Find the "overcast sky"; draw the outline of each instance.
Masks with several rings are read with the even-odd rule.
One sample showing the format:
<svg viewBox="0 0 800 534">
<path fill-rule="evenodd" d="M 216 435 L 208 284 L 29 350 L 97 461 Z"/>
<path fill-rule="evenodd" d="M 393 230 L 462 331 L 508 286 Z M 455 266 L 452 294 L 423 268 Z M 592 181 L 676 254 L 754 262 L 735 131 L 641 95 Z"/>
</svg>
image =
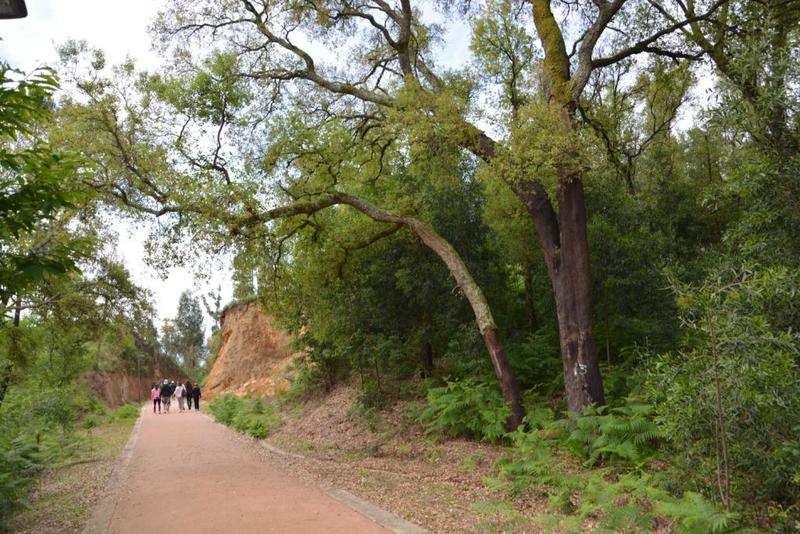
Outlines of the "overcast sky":
<svg viewBox="0 0 800 534">
<path fill-rule="evenodd" d="M 27 0 L 28 18 L 15 20 L 0 20 L 0 57 L 15 68 L 28 71 L 43 65 L 54 65 L 57 59 L 55 46 L 69 39 L 84 39 L 91 45 L 104 50 L 110 63 L 118 63 L 127 56 L 134 57 L 140 66 L 150 68 L 158 65 L 158 56 L 151 51 L 147 26 L 165 0 Z M 152 291 L 158 316 L 155 322 L 160 326 L 161 320 L 175 316 L 179 297 L 182 291 L 187 290 L 202 294 L 221 285 L 223 289 L 223 302 L 227 302 L 231 294 L 229 268 L 226 262 L 210 267 L 198 267 L 211 273 L 211 282 L 197 282 L 191 268 L 171 270 L 166 281 L 144 262 L 143 245 L 148 230 L 124 220 L 117 224 L 119 231 L 117 255 L 126 265 L 139 285 Z M 207 317 L 207 330 L 211 322 Z"/>
</svg>

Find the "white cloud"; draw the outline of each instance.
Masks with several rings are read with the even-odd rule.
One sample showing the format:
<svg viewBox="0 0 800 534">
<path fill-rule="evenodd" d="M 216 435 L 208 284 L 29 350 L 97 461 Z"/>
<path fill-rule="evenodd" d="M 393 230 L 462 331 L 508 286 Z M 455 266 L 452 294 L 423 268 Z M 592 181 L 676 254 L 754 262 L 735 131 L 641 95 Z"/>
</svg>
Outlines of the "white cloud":
<svg viewBox="0 0 800 534">
<path fill-rule="evenodd" d="M 160 58 L 150 49 L 150 38 L 146 29 L 163 2 L 157 0 L 27 0 L 28 18 L 0 21 L 0 56 L 13 66 L 27 70 L 45 64 L 52 64 L 56 61 L 55 46 L 69 39 L 86 39 L 90 44 L 104 49 L 112 62 L 120 61 L 127 55 L 135 56 L 142 65 L 151 66 L 157 64 Z"/>
</svg>

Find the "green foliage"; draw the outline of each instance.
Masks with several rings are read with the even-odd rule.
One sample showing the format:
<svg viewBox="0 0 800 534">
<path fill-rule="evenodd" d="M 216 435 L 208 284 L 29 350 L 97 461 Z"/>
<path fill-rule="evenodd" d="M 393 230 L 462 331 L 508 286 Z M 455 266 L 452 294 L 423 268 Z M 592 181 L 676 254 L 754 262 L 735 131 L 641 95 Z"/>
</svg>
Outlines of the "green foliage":
<svg viewBox="0 0 800 534">
<path fill-rule="evenodd" d="M 282 424 L 282 420 L 273 404 L 260 398 L 244 398 L 231 394 L 226 394 L 209 401 L 209 408 L 215 419 L 219 422 L 231 427 L 238 432 L 245 434 L 257 439 L 263 439 Z"/>
<path fill-rule="evenodd" d="M 655 408 L 651 405 L 635 401 L 628 401 L 622 406 L 615 408 L 587 406 L 580 416 L 569 413 L 568 419 L 562 420 L 563 427 L 566 432 L 565 446 L 585 461 L 584 465 L 591 466 L 602 460 L 616 460 L 635 466 L 640 466 L 655 454 L 657 442 L 665 438 L 664 433 L 653 420 Z"/>
<path fill-rule="evenodd" d="M 5 531 L 5 522 L 12 512 L 24 504 L 26 496 L 25 490 L 32 483 L 34 474 L 52 460 L 42 448 L 36 434 L 19 434 L 11 438 L 4 433 L 0 440 L 0 531 Z"/>
<path fill-rule="evenodd" d="M 326 379 L 324 374 L 320 365 L 304 354 L 293 360 L 289 367 L 290 381 L 289 387 L 282 397 L 290 402 L 301 400 L 311 396 L 325 389 L 326 385 Z"/>
<path fill-rule="evenodd" d="M 134 419 L 138 418 L 141 412 L 140 406 L 132 404 L 128 404 L 113 410 L 110 414 L 111 421 L 117 421 L 121 420 Z"/>
<path fill-rule="evenodd" d="M 528 77 L 532 74 L 527 66 L 534 60 L 535 49 L 533 38 L 522 26 L 515 24 L 514 4 L 509 1 L 495 0 L 482 5 L 482 12 L 473 22 L 472 40 L 469 47 L 475 56 L 477 64 L 494 82 L 499 82 L 503 90 L 500 102 L 504 107 L 515 110 L 525 103 L 531 95 L 531 83 Z"/>
<path fill-rule="evenodd" d="M 70 389 L 64 388 L 46 388 L 39 391 L 35 397 L 31 407 L 31 412 L 33 416 L 39 419 L 46 425 L 56 425 L 60 427 L 64 430 L 71 430 L 78 416 L 76 403 L 74 397 Z"/>
<path fill-rule="evenodd" d="M 511 411 L 504 401 L 497 385 L 493 383 L 473 378 L 468 378 L 457 382 L 448 382 L 446 386 L 430 388 L 427 394 L 428 406 L 419 414 L 419 421 L 425 426 L 428 433 L 440 433 L 449 435 L 476 438 L 484 441 L 497 442 L 506 436 L 506 423 Z"/>
<path fill-rule="evenodd" d="M 107 420 L 101 413 L 106 409 L 84 386 L 72 384 L 60 387 L 33 387 L 40 385 L 39 380 L 29 377 L 22 382 L 11 385 L 5 397 L 0 412 L 0 460 L 0 532 L 6 532 L 8 517 L 28 502 L 30 488 L 40 470 L 80 457 L 94 444 L 75 430 L 76 424 L 85 429 L 94 428 Z M 89 414 L 81 420 L 81 414 Z"/>
<path fill-rule="evenodd" d="M 738 516 L 732 513 L 721 511 L 708 502 L 702 495 L 692 492 L 686 492 L 681 499 L 670 502 L 659 503 L 656 510 L 661 513 L 676 520 L 679 525 L 679 532 L 691 533 L 720 532 L 730 531 L 731 522 Z"/>
<path fill-rule="evenodd" d="M 698 486 L 706 492 L 714 492 L 724 502 L 753 502 L 767 499 L 788 506 L 800 497 L 797 475 L 798 428 L 800 424 L 800 403 L 796 378 L 800 361 L 800 343 L 792 324 L 797 324 L 798 310 L 796 293 L 799 281 L 795 273 L 782 268 L 760 269 L 743 268 L 724 272 L 710 278 L 700 287 L 675 285 L 686 335 L 683 351 L 658 357 L 648 383 L 648 391 L 657 408 L 657 419 L 674 446 L 679 470 L 689 474 Z"/>
<path fill-rule="evenodd" d="M 630 402 L 606 415 L 591 408 L 586 416 L 574 416 L 566 420 L 554 420 L 551 410 L 532 410 L 526 419 L 527 430 L 521 427 L 509 436 L 513 446 L 511 456 L 498 464 L 498 477 L 487 481 L 490 488 L 520 494 L 533 488 L 544 492 L 553 511 L 536 518 L 546 527 L 568 532 L 580 532 L 586 520 L 597 521 L 597 532 L 652 531 L 660 522 L 669 521 L 677 532 L 725 532 L 732 528 L 739 515 L 723 511 L 699 494 L 688 492 L 677 498 L 669 490 L 673 485 L 665 472 L 642 470 L 646 458 L 653 454 L 652 440 L 662 436 L 650 418 L 653 408 L 636 402 Z M 614 460 L 600 468 L 576 469 L 569 459 L 564 457 L 563 451 L 570 451 L 582 460 L 589 458 L 588 466 L 598 458 Z"/>
<path fill-rule="evenodd" d="M 204 339 L 205 335 L 203 321 L 204 317 L 199 299 L 188 291 L 183 291 L 180 295 L 177 314 L 173 319 L 167 321 L 163 329 L 162 344 L 167 352 L 181 362 L 184 372 L 196 381 L 198 368 L 203 364 L 202 359 L 205 353 Z"/>
<path fill-rule="evenodd" d="M 541 328 L 523 340 L 508 343 L 508 357 L 517 378 L 523 388 L 533 388 L 543 393 L 552 395 L 559 391 L 563 388 L 563 377 L 558 335 L 557 330 L 549 326 Z"/>
<path fill-rule="evenodd" d="M 71 183 L 78 164 L 73 158 L 52 148 L 48 143 L 42 130 L 48 125 L 51 114 L 51 97 L 58 87 L 58 82 L 52 69 L 40 69 L 26 76 L 14 77 L 15 72 L 4 63 L 0 63 L 0 295 L 1 311 L 5 313 L 8 300 L 42 281 L 48 275 L 61 275 L 76 269 L 76 262 L 83 254 L 78 243 L 55 240 L 49 241 L 37 234 L 65 208 L 73 207 L 79 198 L 77 190 Z"/>
</svg>

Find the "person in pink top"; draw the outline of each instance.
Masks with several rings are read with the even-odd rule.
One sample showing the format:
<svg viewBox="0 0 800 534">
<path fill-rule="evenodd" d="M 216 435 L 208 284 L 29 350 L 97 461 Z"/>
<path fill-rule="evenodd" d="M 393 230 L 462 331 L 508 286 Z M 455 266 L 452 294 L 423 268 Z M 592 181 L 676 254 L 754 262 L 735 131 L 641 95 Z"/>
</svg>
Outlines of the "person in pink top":
<svg viewBox="0 0 800 534">
<path fill-rule="evenodd" d="M 160 389 L 156 383 L 153 383 L 151 389 L 151 398 L 153 402 L 153 409 L 154 415 L 156 412 L 156 407 L 158 407 L 158 414 L 162 413 L 161 412 L 161 406 Z"/>
</svg>

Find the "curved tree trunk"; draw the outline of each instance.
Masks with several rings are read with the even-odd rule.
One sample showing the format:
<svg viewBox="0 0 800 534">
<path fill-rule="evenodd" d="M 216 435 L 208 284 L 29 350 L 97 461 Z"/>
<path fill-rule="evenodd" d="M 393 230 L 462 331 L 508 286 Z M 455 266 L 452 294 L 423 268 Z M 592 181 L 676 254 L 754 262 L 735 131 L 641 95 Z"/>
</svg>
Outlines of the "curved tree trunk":
<svg viewBox="0 0 800 534">
<path fill-rule="evenodd" d="M 472 276 L 463 260 L 450 243 L 429 226 L 413 217 L 394 214 L 383 210 L 360 198 L 343 193 L 332 193 L 317 197 L 314 201 L 298 202 L 258 213 L 251 213 L 242 219 L 234 218 L 227 220 L 230 226 L 255 226 L 275 219 L 305 214 L 312 214 L 337 204 L 348 205 L 360 211 L 375 221 L 389 223 L 410 229 L 444 262 L 471 306 L 479 329 L 490 356 L 495 373 L 500 383 L 503 396 L 512 411 L 506 426 L 512 431 L 520 425 L 525 415 L 520 388 L 507 357 L 487 300 L 482 290 Z"/>
<path fill-rule="evenodd" d="M 446 265 L 470 304 L 491 359 L 494 371 L 499 381 L 504 399 L 509 406 L 512 412 L 507 424 L 508 430 L 514 430 L 521 424 L 525 414 L 520 388 L 509 362 L 488 303 L 482 290 L 472 276 L 463 260 L 449 242 L 424 223 L 414 218 L 386 213 L 360 199 L 346 195 L 337 195 L 341 203 L 347 204 L 366 214 L 376 221 L 389 222 L 405 226 L 414 232 Z"/>
</svg>

